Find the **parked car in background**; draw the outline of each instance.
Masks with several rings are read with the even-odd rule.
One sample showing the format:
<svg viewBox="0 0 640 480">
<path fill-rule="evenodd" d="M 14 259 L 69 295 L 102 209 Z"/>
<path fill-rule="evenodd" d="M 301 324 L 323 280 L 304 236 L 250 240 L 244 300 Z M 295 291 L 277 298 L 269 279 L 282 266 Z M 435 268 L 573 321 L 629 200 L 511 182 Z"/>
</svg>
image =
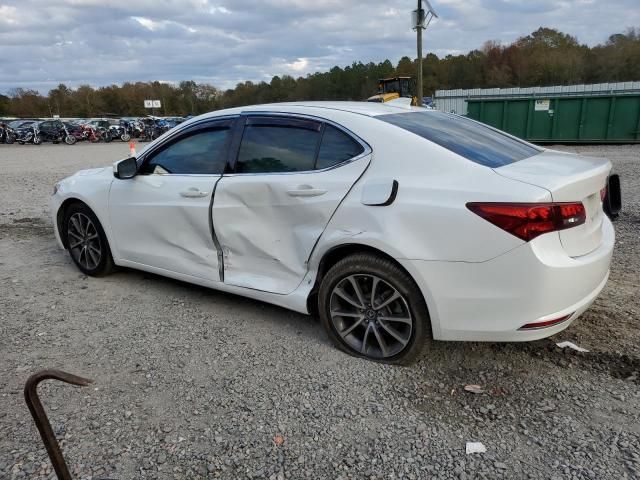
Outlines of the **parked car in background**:
<svg viewBox="0 0 640 480">
<path fill-rule="evenodd" d="M 169 129 L 173 128 L 185 121 L 182 117 L 166 117 L 164 120 L 166 125 Z"/>
<path fill-rule="evenodd" d="M 36 121 L 34 120 L 17 120 L 10 122 L 8 125 L 14 130 L 16 130 L 22 128 L 27 127 Z"/>
<path fill-rule="evenodd" d="M 523 341 L 543 338 L 565 329 L 589 307 L 607 282 L 615 233 L 602 205 L 611 165 L 609 161 L 543 149 L 466 118 L 421 108 L 399 108 L 377 103 L 301 102 L 238 108 L 210 113 L 185 122 L 143 149 L 136 158 L 126 158 L 109 167 L 83 171 L 56 184 L 51 202 L 56 236 L 83 274 L 106 275 L 118 264 L 281 305 L 302 313 L 317 312 L 330 338 L 340 348 L 353 355 L 389 363 L 404 363 L 416 358 L 431 337 L 438 340 Z"/>
</svg>

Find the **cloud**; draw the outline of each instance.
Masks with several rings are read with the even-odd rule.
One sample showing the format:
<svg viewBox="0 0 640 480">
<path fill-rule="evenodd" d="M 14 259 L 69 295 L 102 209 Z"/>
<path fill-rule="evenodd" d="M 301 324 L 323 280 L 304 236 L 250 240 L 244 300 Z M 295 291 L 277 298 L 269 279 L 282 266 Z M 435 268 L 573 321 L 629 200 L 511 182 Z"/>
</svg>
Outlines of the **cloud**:
<svg viewBox="0 0 640 480">
<path fill-rule="evenodd" d="M 60 83 L 75 87 L 81 84 L 104 85 L 115 83 L 161 79 L 170 83 L 186 79 L 212 83 L 221 88 L 229 88 L 241 81 L 269 81 L 272 75 L 304 75 L 357 61 L 378 62 L 388 58 L 395 63 L 403 56 L 415 56 L 415 36 L 410 27 L 410 12 L 414 4 L 405 0 L 388 0 L 384 2 L 364 2 L 358 0 L 183 0 L 67 0 L 3 0 L 0 10 L 0 43 L 2 50 L 0 73 L 0 93 L 14 87 L 34 88 L 44 92 Z M 440 17 L 431 24 L 424 37 L 424 51 L 440 55 L 463 53 L 481 46 L 487 40 L 510 42 L 543 26 L 549 26 L 577 36 L 580 41 L 591 45 L 605 41 L 608 35 L 640 23 L 640 11 L 635 0 L 613 0 L 606 2 L 591 0 L 434 0 L 432 4 Z"/>
</svg>

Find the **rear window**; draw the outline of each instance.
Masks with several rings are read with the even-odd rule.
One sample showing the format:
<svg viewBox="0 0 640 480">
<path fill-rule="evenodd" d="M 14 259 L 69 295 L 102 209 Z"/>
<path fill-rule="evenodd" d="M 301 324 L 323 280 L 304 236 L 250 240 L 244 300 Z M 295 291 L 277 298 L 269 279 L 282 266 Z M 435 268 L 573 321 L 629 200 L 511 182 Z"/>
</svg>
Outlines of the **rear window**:
<svg viewBox="0 0 640 480">
<path fill-rule="evenodd" d="M 493 168 L 501 167 L 538 154 L 541 150 L 527 143 L 510 137 L 484 125 L 460 116 L 436 111 L 406 113 L 382 115 L 375 118 L 402 128 L 437 144 L 469 160 L 482 165 Z"/>
</svg>

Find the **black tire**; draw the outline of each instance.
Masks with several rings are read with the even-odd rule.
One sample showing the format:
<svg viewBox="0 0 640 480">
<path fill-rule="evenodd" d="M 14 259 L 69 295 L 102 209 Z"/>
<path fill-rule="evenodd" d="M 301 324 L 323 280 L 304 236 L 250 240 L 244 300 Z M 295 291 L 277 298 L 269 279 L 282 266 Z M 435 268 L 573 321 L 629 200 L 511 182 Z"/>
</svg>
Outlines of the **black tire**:
<svg viewBox="0 0 640 480">
<path fill-rule="evenodd" d="M 75 144 L 77 140 L 75 136 L 71 135 L 67 135 L 64 140 L 67 145 L 73 145 Z"/>
<path fill-rule="evenodd" d="M 113 138 L 109 132 L 105 132 L 103 135 L 103 139 L 105 143 L 108 143 L 112 141 L 113 139 Z"/>
<path fill-rule="evenodd" d="M 103 229 L 97 217 L 87 205 L 78 202 L 70 205 L 65 210 L 62 234 L 72 259 L 81 272 L 90 276 L 106 276 L 114 270 L 114 264 L 109 245 Z M 82 221 L 83 217 L 89 219 L 93 228 L 89 228 L 87 224 Z M 96 261 L 95 245 L 99 245 L 100 254 Z M 85 229 L 86 224 L 86 235 L 77 235 Z M 80 245 L 74 247 L 81 239 L 83 237 Z"/>
<path fill-rule="evenodd" d="M 38 145 L 42 144 L 42 138 L 39 136 L 35 136 L 33 139 L 33 143 L 34 145 Z"/>
<path fill-rule="evenodd" d="M 15 140 L 15 137 L 12 135 L 7 135 L 6 139 L 6 143 L 9 144 L 13 144 Z"/>
<path fill-rule="evenodd" d="M 321 280 L 318 297 L 318 310 L 320 319 L 331 340 L 337 347 L 351 355 L 387 364 L 407 364 L 416 360 L 431 339 L 431 325 L 427 307 L 420 289 L 409 275 L 391 260 L 367 253 L 349 255 L 334 265 Z M 365 352 L 359 351 L 349 344 L 348 336 L 342 337 L 338 331 L 331 314 L 331 303 L 336 286 L 342 285 L 354 276 L 365 280 L 369 277 L 379 282 L 400 294 L 401 298 L 395 300 L 408 309 L 410 326 L 401 323 L 400 328 L 404 328 L 406 345 L 396 340 L 399 350 L 387 357 L 366 349 L 367 337 L 364 333 Z M 362 319 L 353 320 L 352 327 L 355 322 L 364 321 L 378 324 L 384 322 L 383 328 L 378 328 L 373 337 L 381 350 L 382 346 L 376 337 L 380 334 L 386 345 L 388 340 L 395 341 L 388 333 L 387 327 L 392 323 L 378 318 L 380 310 L 376 310 L 370 305 Z M 377 313 L 375 319 L 370 320 L 366 319 L 371 309 Z M 362 324 L 354 331 L 370 328 Z M 364 298 L 372 293 L 362 291 Z M 394 327 L 394 332 L 399 332 Z M 375 291 L 376 287 L 370 289 Z"/>
</svg>

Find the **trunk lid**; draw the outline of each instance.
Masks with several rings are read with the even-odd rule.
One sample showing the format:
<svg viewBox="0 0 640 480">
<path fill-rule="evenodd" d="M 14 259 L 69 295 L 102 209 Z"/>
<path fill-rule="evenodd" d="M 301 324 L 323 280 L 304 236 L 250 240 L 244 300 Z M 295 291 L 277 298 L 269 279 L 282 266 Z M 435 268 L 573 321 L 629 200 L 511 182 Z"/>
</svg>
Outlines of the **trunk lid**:
<svg viewBox="0 0 640 480">
<path fill-rule="evenodd" d="M 582 202 L 586 211 L 586 220 L 584 224 L 559 232 L 561 242 L 566 253 L 572 257 L 586 255 L 599 247 L 602 240 L 602 226 L 604 215 L 600 193 L 605 186 L 611 169 L 611 164 L 607 159 L 581 156 L 574 154 L 548 150 L 537 155 L 493 170 L 499 175 L 543 188 L 549 191 L 554 202 Z"/>
</svg>

